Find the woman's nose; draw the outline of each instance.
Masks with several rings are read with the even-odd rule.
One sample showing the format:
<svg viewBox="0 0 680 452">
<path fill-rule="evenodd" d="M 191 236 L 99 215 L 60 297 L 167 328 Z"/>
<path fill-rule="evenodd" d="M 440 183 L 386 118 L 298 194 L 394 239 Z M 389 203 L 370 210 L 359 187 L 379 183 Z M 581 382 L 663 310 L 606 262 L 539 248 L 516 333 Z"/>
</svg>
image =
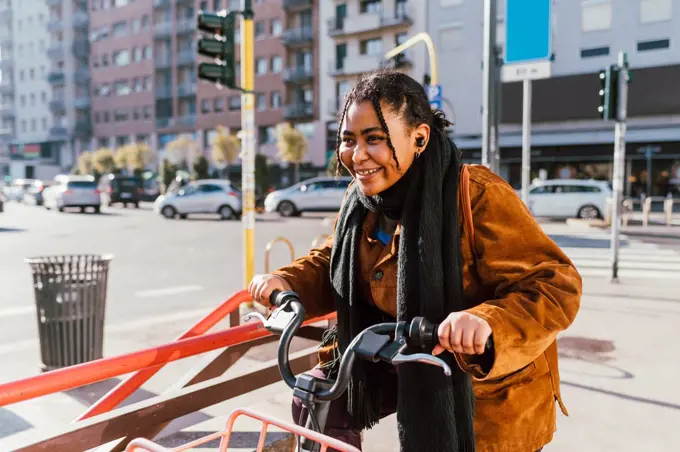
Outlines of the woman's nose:
<svg viewBox="0 0 680 452">
<path fill-rule="evenodd" d="M 352 161 L 357 164 L 361 163 L 368 159 L 368 154 L 364 146 L 357 144 L 354 149 L 352 157 Z"/>
</svg>

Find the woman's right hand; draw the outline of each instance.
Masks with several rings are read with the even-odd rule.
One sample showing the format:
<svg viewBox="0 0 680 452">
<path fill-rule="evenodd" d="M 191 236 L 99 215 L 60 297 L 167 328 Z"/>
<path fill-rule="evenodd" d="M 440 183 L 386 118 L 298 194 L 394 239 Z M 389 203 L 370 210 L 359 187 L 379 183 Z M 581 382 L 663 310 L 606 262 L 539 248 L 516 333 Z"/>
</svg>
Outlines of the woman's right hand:
<svg viewBox="0 0 680 452">
<path fill-rule="evenodd" d="M 271 293 L 275 290 L 286 291 L 292 291 L 292 288 L 288 282 L 283 278 L 279 276 L 268 274 L 264 274 L 262 275 L 256 275 L 251 281 L 248 287 L 248 291 L 254 301 L 266 307 L 270 307 L 272 306 L 270 298 Z"/>
</svg>

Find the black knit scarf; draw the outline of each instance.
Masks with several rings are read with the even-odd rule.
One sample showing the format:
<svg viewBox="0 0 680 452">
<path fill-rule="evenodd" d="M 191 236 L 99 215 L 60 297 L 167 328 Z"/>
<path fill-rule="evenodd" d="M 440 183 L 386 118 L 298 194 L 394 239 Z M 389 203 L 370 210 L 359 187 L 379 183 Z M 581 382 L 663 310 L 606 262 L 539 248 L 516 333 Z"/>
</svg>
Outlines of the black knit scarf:
<svg viewBox="0 0 680 452">
<path fill-rule="evenodd" d="M 464 309 L 457 199 L 459 180 L 459 162 L 454 144 L 440 131 L 433 128 L 428 147 L 405 175 L 406 180 L 396 190 L 403 193 L 403 207 L 395 211 L 400 214 L 401 232 L 398 252 L 397 315 L 399 321 L 409 321 L 417 315 L 439 323 L 450 313 Z M 418 363 L 401 364 L 398 370 L 398 398 L 397 419 L 402 452 L 473 452 L 475 448 L 473 424 L 474 402 L 470 378 L 460 370 L 451 354 L 445 353 L 439 356 L 447 361 L 454 374 L 447 378 L 440 368 Z M 396 195 L 369 198 L 361 194 L 357 184 L 352 184 L 341 209 L 336 226 L 334 245 L 331 256 L 331 280 L 334 291 L 338 318 L 338 340 L 341 353 L 359 332 L 377 321 L 368 302 L 361 299 L 357 281 L 359 241 L 366 210 L 385 210 L 385 199 L 393 200 Z M 385 369 L 378 364 L 356 360 L 348 391 L 348 413 L 355 429 L 371 428 L 380 418 L 381 388 L 379 374 Z M 394 214 L 394 205 L 388 208 Z"/>
</svg>

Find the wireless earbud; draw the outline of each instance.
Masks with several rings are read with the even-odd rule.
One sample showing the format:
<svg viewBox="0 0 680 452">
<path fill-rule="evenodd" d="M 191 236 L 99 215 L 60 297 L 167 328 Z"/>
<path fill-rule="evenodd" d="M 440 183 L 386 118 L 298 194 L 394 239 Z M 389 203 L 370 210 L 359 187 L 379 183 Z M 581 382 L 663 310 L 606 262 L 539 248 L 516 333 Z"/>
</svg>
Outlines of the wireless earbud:
<svg viewBox="0 0 680 452">
<path fill-rule="evenodd" d="M 425 139 L 422 137 L 418 137 L 416 140 L 416 145 L 419 147 L 423 147 L 424 145 Z"/>
</svg>

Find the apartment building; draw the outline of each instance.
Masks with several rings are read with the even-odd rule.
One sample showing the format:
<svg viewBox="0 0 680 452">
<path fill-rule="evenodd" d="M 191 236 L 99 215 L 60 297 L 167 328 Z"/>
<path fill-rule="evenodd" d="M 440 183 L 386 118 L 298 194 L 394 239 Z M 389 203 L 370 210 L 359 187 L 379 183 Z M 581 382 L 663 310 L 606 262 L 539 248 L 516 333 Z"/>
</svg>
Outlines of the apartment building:
<svg viewBox="0 0 680 452">
<path fill-rule="evenodd" d="M 0 177 L 5 177 L 10 175 L 10 160 L 9 145 L 14 135 L 15 116 L 14 105 L 14 88 L 12 33 L 13 29 L 12 24 L 12 9 L 11 0 L 0 0 L 0 7 L 0 116 Z"/>
<path fill-rule="evenodd" d="M 598 71 L 616 62 L 619 51 L 626 51 L 634 77 L 629 89 L 626 178 L 626 193 L 634 197 L 646 192 L 647 162 L 643 149 L 650 144 L 656 151 L 651 162 L 652 195 L 680 194 L 680 99 L 676 82 L 680 79 L 680 13 L 677 2 L 670 0 L 631 0 L 623 2 L 610 0 L 553 2 L 553 61 L 551 78 L 533 82 L 532 129 L 532 178 L 537 176 L 540 169 L 548 170 L 548 177 L 577 177 L 611 179 L 614 140 L 613 123 L 602 121 L 598 115 Z M 479 160 L 481 143 L 483 4 L 474 0 L 434 0 L 429 3 L 429 29 L 438 52 L 445 112 L 455 117 L 455 140 L 470 161 Z M 504 83 L 502 89 L 501 174 L 514 185 L 520 184 L 522 83 Z M 504 2 L 499 1 L 498 41 L 502 48 L 504 27 Z"/>
<path fill-rule="evenodd" d="M 337 116 L 342 107 L 342 99 L 361 74 L 379 68 L 386 52 L 402 43 L 411 36 L 426 29 L 428 11 L 425 7 L 425 3 L 418 0 L 348 0 L 320 2 L 320 41 L 319 54 L 322 59 L 319 71 L 321 75 L 320 89 L 322 102 L 319 108 L 323 121 L 326 125 L 326 158 L 328 159 L 334 150 L 337 127 Z M 424 46 L 420 45 L 409 49 L 400 56 L 397 67 L 417 80 L 422 80 L 427 62 Z"/>
<path fill-rule="evenodd" d="M 54 142 L 60 156 L 58 166 L 65 171 L 70 170 L 75 163 L 78 155 L 88 149 L 92 132 L 90 117 L 91 109 L 88 30 L 90 20 L 87 0 L 72 0 L 66 1 L 46 0 L 49 15 L 46 23 L 37 28 L 45 27 L 47 34 L 46 58 L 42 59 L 48 64 L 46 78 L 51 88 L 51 99 L 46 109 L 52 113 L 52 123 L 48 133 L 48 140 Z"/>
</svg>

